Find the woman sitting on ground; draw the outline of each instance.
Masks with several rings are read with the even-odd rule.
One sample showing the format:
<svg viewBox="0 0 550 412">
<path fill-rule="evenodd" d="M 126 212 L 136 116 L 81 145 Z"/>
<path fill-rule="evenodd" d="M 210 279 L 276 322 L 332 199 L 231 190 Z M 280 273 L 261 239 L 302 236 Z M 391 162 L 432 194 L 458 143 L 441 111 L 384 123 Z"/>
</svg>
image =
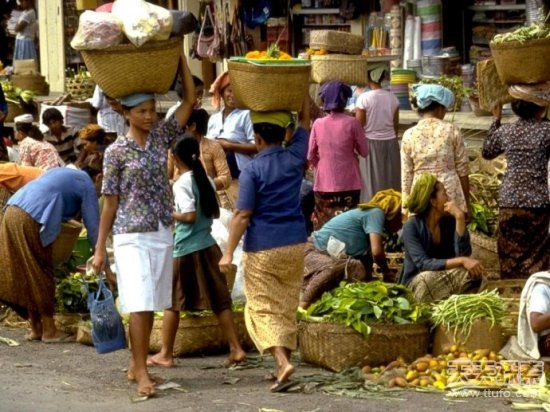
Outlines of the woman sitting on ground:
<svg viewBox="0 0 550 412">
<path fill-rule="evenodd" d="M 425 172 L 418 177 L 405 205 L 410 212 L 415 214 L 404 224 L 402 238 L 405 251 L 405 260 L 400 282 L 410 287 L 419 302 L 430 302 L 444 299 L 453 294 L 476 293 L 485 286 L 484 269 L 480 262 L 468 257 L 471 253 L 470 237 L 466 228 L 465 213 L 449 198 L 443 185 L 435 176 Z"/>
<path fill-rule="evenodd" d="M 383 235 L 385 227 L 389 233 L 396 233 L 401 227 L 401 194 L 395 190 L 389 189 L 377 193 L 368 203 L 360 204 L 358 208 L 353 209 L 336 216 L 330 220 L 319 230 L 313 233 L 306 246 L 304 278 L 301 292 L 300 307 L 306 308 L 321 296 L 323 292 L 330 290 L 337 286 L 339 282 L 349 275 L 351 280 L 358 281 L 371 281 L 374 261 L 380 267 L 385 281 L 394 281 L 396 273 L 388 267 L 384 250 Z M 333 241 L 340 241 L 345 248 L 339 256 L 332 256 L 327 250 Z"/>
</svg>

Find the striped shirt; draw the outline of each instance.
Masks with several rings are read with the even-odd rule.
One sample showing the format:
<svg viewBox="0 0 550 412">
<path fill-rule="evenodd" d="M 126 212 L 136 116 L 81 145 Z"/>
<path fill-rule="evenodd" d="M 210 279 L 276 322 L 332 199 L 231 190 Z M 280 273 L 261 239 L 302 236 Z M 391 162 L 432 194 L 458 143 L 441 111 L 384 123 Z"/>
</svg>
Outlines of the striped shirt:
<svg viewBox="0 0 550 412">
<path fill-rule="evenodd" d="M 72 127 L 65 127 L 60 139 L 49 131 L 44 133 L 44 139 L 53 145 L 56 149 L 63 161 L 68 164 L 74 162 L 78 156 L 79 149 L 82 145 L 82 143 L 78 137 L 78 133 L 76 129 Z"/>
</svg>

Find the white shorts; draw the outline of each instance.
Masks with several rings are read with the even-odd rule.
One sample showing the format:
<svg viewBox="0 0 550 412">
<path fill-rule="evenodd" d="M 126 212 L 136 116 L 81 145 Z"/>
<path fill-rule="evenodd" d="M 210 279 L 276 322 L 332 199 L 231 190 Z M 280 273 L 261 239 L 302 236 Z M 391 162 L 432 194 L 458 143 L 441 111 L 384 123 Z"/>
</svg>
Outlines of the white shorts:
<svg viewBox="0 0 550 412">
<path fill-rule="evenodd" d="M 173 235 L 170 229 L 159 223 L 159 230 L 155 232 L 117 234 L 113 236 L 113 241 L 120 306 L 122 312 L 126 313 L 150 311 L 159 311 L 172 307 L 173 251 Z"/>
</svg>

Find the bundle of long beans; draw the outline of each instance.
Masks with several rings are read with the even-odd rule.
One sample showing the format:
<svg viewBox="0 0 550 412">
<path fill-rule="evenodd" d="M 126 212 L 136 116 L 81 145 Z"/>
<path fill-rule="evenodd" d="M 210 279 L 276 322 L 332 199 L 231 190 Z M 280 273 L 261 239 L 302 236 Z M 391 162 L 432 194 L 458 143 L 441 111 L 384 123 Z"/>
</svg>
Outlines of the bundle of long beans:
<svg viewBox="0 0 550 412">
<path fill-rule="evenodd" d="M 434 305 L 433 307 L 432 320 L 435 326 L 442 326 L 449 330 L 453 330 L 455 337 L 460 332 L 466 341 L 471 333 L 472 325 L 478 320 L 487 320 L 491 323 L 491 327 L 501 324 L 505 313 L 504 303 L 502 299 L 498 294 L 496 290 L 492 291 L 484 291 L 478 294 L 458 295 L 453 295 L 449 298 Z"/>
</svg>

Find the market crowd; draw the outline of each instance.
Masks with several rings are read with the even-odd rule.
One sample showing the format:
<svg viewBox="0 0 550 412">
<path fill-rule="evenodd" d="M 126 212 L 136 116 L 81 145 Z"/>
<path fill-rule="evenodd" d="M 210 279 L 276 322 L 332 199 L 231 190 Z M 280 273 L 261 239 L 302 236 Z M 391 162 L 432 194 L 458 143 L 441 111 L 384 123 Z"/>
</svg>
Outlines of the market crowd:
<svg viewBox="0 0 550 412">
<path fill-rule="evenodd" d="M 481 291 L 487 283 L 483 263 L 471 257 L 472 249 L 467 225 L 470 218 L 469 166 L 460 129 L 444 117 L 455 101 L 451 91 L 439 85 L 416 85 L 412 102 L 420 118 L 398 141 L 399 104 L 395 96 L 381 87 L 389 72 L 374 65 L 369 72 L 369 88 L 357 98 L 352 114 L 346 108 L 353 92 L 349 86 L 333 80 L 320 87 L 320 108 L 308 95 L 299 114 L 281 111 L 262 113 L 237 108 L 228 74 L 223 72 L 209 89 L 216 112 L 210 116 L 201 106 L 204 84 L 191 74 L 185 59 L 181 58 L 181 101 L 160 121 L 153 95 L 142 92 L 114 100 L 97 89 L 92 102 L 99 109 L 98 122 L 76 130 L 65 124 L 62 114 L 54 107 L 43 112 L 42 122 L 48 130 L 38 128 L 29 114 L 15 118 L 15 138 L 0 164 L 0 300 L 30 322 L 29 339 L 49 343 L 64 342 L 67 337 L 55 327 L 52 247 L 62 230 L 62 223 L 70 219 L 82 220 L 94 252 L 92 264 L 98 273 L 108 266 L 106 248 L 113 247 L 117 279 L 111 278 L 120 299 L 120 311 L 128 313 L 131 350 L 128 378 L 137 382 L 139 393 L 154 394 L 156 381 L 147 369 L 152 366 L 172 367 L 173 351 L 180 310 L 213 310 L 231 347 L 226 367 L 247 358 L 236 333 L 227 278 L 235 269 L 233 262 L 240 243 L 243 247 L 246 328 L 258 350 L 271 352 L 276 362 L 271 391 L 282 390 L 294 371 L 289 355 L 297 348 L 296 309 L 305 308 L 345 278 L 349 281 L 370 281 L 380 272 L 385 281 L 406 284 L 420 302 L 433 302 L 457 294 Z M 542 118 L 550 101 L 549 91 L 523 91 L 511 105 L 518 121 L 501 125 L 501 108 L 494 109 L 495 120 L 483 142 L 482 155 L 489 160 L 504 153 L 508 164 L 499 195 L 498 246 L 502 279 L 523 278 L 550 268 L 550 206 L 548 172 L 550 153 L 550 124 Z M 225 249 L 221 250 L 210 231 L 220 212 L 220 207 L 234 212 Z M 385 253 L 386 240 L 397 232 L 404 248 L 404 266 L 399 273 L 388 265 Z M 164 311 L 162 350 L 149 357 L 149 340 L 155 311 Z"/>
</svg>

